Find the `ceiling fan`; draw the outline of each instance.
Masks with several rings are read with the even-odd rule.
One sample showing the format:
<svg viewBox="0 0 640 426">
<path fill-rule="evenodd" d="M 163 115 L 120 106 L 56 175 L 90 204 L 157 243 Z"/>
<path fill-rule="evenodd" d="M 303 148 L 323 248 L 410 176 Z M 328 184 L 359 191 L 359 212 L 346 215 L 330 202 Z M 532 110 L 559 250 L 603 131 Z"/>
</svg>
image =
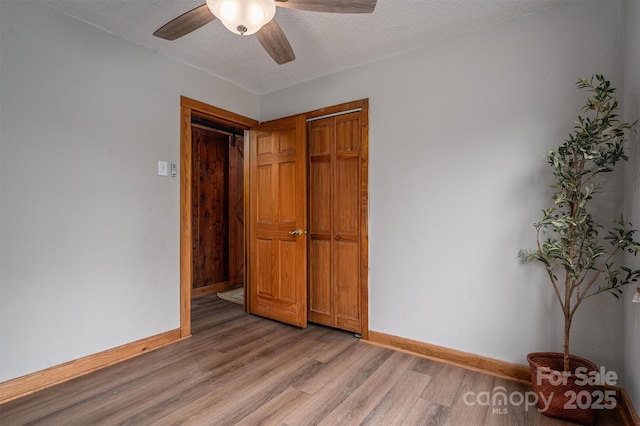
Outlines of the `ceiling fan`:
<svg viewBox="0 0 640 426">
<path fill-rule="evenodd" d="M 192 32 L 217 18 L 231 31 L 237 34 L 244 35 L 255 34 L 262 46 L 277 64 L 282 64 L 295 60 L 295 55 L 285 35 L 277 23 L 273 20 L 276 6 L 307 11 L 335 13 L 370 13 L 374 11 L 377 0 L 206 0 L 206 3 L 187 12 L 170 21 L 154 32 L 154 36 L 168 40 L 174 40 Z"/>
</svg>

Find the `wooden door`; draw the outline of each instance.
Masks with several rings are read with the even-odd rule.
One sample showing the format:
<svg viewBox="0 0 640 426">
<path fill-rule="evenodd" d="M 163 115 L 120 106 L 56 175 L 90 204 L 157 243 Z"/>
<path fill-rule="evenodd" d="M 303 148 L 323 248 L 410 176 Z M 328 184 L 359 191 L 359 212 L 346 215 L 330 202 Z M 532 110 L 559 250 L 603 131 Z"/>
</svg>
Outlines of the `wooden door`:
<svg viewBox="0 0 640 426">
<path fill-rule="evenodd" d="M 355 332 L 362 333 L 361 267 L 363 218 L 362 187 L 362 157 L 361 142 L 362 128 L 360 111 L 309 122 L 308 130 L 309 150 L 309 220 L 310 224 L 309 269 L 309 321 Z"/>
<path fill-rule="evenodd" d="M 193 124 L 192 129 L 193 157 L 192 203 L 193 223 L 193 262 L 192 295 L 201 294 L 210 290 L 218 291 L 223 289 L 227 286 L 229 278 L 228 190 L 229 136 Z"/>
<path fill-rule="evenodd" d="M 306 225 L 307 218 L 306 181 L 306 146 L 305 135 L 306 129 L 304 116 L 300 115 L 269 122 L 251 129 L 250 158 L 250 207 L 249 268 L 249 304 L 251 313 L 301 327 L 307 327 L 307 248 Z"/>
</svg>

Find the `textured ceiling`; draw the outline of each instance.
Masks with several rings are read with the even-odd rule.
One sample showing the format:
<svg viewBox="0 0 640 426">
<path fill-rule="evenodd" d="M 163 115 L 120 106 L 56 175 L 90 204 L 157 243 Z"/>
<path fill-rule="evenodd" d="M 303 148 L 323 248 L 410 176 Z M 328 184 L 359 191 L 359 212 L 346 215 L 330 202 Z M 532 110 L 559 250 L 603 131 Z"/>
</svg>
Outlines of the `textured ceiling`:
<svg viewBox="0 0 640 426">
<path fill-rule="evenodd" d="M 307 12 L 277 7 L 275 19 L 287 36 L 296 56 L 295 61 L 278 66 L 262 48 L 255 36 L 239 36 L 230 32 L 217 20 L 175 41 L 167 41 L 152 36 L 153 32 L 167 22 L 187 11 L 204 3 L 204 0 L 39 0 L 44 4 L 132 42 L 148 48 L 222 78 L 257 94 L 269 93 L 292 85 L 425 46 L 436 41 L 460 34 L 473 32 L 571 1 L 567 0 L 379 0 L 374 13 L 348 15 Z"/>
</svg>

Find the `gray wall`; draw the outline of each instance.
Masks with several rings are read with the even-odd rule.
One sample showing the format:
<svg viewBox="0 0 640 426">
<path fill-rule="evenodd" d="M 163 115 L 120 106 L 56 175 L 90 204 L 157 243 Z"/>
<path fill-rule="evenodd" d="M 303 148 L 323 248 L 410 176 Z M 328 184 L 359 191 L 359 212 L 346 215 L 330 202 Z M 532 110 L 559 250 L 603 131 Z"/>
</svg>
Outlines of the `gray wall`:
<svg viewBox="0 0 640 426">
<path fill-rule="evenodd" d="M 624 118 L 628 121 L 632 122 L 640 119 L 640 2 L 636 0 L 627 0 L 624 4 L 624 18 L 625 37 L 624 54 Z M 625 349 L 626 387 L 632 398 L 636 409 L 640 409 L 640 370 L 638 363 L 640 356 L 640 306 L 629 303 L 640 284 L 627 287 L 623 299 L 625 310 Z M 625 184 L 625 203 L 627 210 L 627 218 L 635 225 L 636 229 L 640 228 L 640 135 L 637 133 L 630 138 L 630 161 L 626 165 Z M 636 268 L 640 268 L 640 258 L 627 254 L 627 264 Z M 640 125 L 636 128 L 640 133 Z"/>
<path fill-rule="evenodd" d="M 106 33 L 37 3 L 1 1 L 0 6 L 1 51 L 0 242 L 0 382 L 179 327 L 179 178 L 157 177 L 157 160 L 179 162 L 179 95 L 185 95 L 257 119 L 259 106 L 258 97 L 235 86 Z"/>
</svg>

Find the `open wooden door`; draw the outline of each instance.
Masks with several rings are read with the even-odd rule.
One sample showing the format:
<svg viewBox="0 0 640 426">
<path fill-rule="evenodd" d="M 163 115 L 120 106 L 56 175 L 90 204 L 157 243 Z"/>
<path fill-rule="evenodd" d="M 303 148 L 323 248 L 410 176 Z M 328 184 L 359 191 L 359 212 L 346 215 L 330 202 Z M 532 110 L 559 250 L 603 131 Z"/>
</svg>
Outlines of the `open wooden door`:
<svg viewBox="0 0 640 426">
<path fill-rule="evenodd" d="M 305 118 L 301 115 L 265 123 L 251 129 L 249 168 L 250 195 L 249 204 L 250 213 L 249 240 L 249 312 L 258 315 L 305 328 L 307 323 L 307 204 Z"/>
</svg>

